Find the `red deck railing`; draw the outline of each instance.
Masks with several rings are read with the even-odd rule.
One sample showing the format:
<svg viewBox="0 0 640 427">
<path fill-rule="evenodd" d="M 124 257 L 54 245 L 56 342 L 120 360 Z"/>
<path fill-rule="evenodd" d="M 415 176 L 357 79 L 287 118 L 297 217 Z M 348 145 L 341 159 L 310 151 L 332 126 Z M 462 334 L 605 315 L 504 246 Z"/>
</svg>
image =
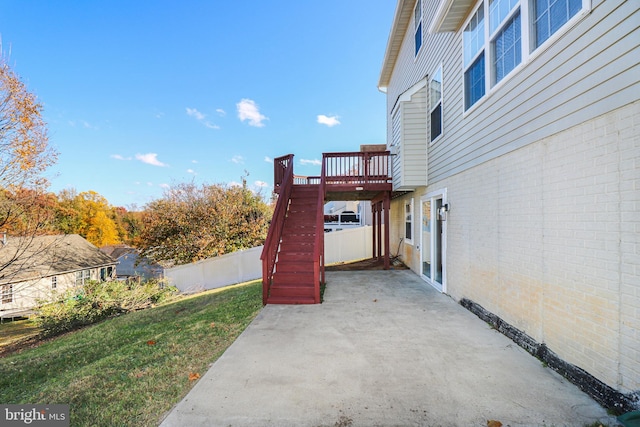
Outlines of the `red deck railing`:
<svg viewBox="0 0 640 427">
<path fill-rule="evenodd" d="M 387 183 L 390 181 L 389 170 L 389 151 L 382 152 L 361 152 L 327 153 L 323 153 L 323 168 L 325 172 L 324 180 L 327 185 L 336 184 L 372 184 Z"/>
</svg>

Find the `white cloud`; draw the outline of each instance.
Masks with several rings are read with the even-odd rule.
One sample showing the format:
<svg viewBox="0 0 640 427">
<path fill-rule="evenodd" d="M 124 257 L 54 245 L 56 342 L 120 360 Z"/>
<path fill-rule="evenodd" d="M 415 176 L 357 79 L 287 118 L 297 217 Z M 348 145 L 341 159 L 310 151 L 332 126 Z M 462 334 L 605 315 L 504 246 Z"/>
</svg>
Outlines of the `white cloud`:
<svg viewBox="0 0 640 427">
<path fill-rule="evenodd" d="M 232 181 L 228 183 L 229 188 L 230 187 L 241 187 L 244 185 L 241 183 L 236 181 Z"/>
<path fill-rule="evenodd" d="M 267 156 L 265 156 L 264 160 L 265 162 L 273 164 L 273 159 Z"/>
<path fill-rule="evenodd" d="M 256 187 L 263 188 L 268 187 L 268 183 L 265 183 L 267 182 L 257 180 L 257 181 L 254 182 L 254 184 Z"/>
<path fill-rule="evenodd" d="M 226 116 L 226 111 L 220 108 L 219 108 L 217 110 L 216 108 L 216 112 L 219 113 L 217 114 L 223 117 Z"/>
<path fill-rule="evenodd" d="M 231 160 L 233 163 L 240 164 L 244 164 L 244 159 L 243 157 L 239 155 L 234 155 Z"/>
<path fill-rule="evenodd" d="M 202 113 L 197 110 L 198 109 L 192 108 L 188 108 L 187 106 L 186 110 L 188 115 L 193 117 L 200 121 L 205 119 L 206 116 Z"/>
<path fill-rule="evenodd" d="M 263 121 L 268 120 L 268 118 L 260 113 L 258 106 L 253 100 L 249 99 L 243 99 L 238 103 L 236 104 L 238 113 L 238 118 L 242 121 L 248 120 L 250 126 L 257 127 L 263 127 L 264 125 Z"/>
<path fill-rule="evenodd" d="M 334 116 L 318 115 L 317 118 L 317 123 L 327 125 L 325 126 L 332 127 L 337 125 L 341 123 L 338 119 L 338 116 Z"/>
<path fill-rule="evenodd" d="M 312 165 L 319 166 L 322 164 L 321 160 L 315 159 L 301 159 L 300 162 L 301 165 Z"/>
<path fill-rule="evenodd" d="M 162 162 L 157 159 L 158 154 L 156 153 L 149 153 L 145 154 L 136 154 L 135 157 L 138 160 L 144 163 L 149 164 L 155 166 L 163 167 L 168 166 L 168 165 Z"/>
<path fill-rule="evenodd" d="M 187 107 L 186 110 L 188 115 L 192 117 L 193 117 L 200 122 L 205 126 L 208 128 L 217 130 L 221 128 L 217 125 L 213 124 L 207 120 L 206 119 L 207 116 L 196 109 Z"/>
<path fill-rule="evenodd" d="M 170 185 L 165 183 L 161 183 L 160 185 L 159 183 L 159 187 L 160 187 L 164 189 L 169 189 L 170 187 Z"/>
<path fill-rule="evenodd" d="M 110 156 L 110 157 L 117 160 L 130 160 L 133 158 L 129 157 L 125 157 L 119 154 L 114 154 Z"/>
<path fill-rule="evenodd" d="M 190 174 L 194 174 L 195 176 L 196 172 L 192 169 L 187 169 L 186 172 Z"/>
</svg>

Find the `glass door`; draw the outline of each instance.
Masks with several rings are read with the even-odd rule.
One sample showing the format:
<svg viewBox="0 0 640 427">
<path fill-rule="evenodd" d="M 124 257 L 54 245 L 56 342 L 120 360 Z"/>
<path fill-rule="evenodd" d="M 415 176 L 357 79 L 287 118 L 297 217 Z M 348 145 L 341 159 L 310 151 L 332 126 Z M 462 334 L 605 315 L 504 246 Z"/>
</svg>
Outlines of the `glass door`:
<svg viewBox="0 0 640 427">
<path fill-rule="evenodd" d="M 422 202 L 422 217 L 421 226 L 422 230 L 420 248 L 421 246 L 422 274 L 426 279 L 430 280 L 432 276 L 431 271 L 431 266 L 432 262 L 431 257 L 431 200 L 429 199 Z"/>
<path fill-rule="evenodd" d="M 446 288 L 445 283 L 445 258 L 446 236 L 446 206 L 444 201 L 445 193 L 444 191 L 430 194 L 421 199 L 422 208 L 421 211 L 421 274 L 424 280 L 425 280 L 441 292 L 445 292 Z"/>
</svg>

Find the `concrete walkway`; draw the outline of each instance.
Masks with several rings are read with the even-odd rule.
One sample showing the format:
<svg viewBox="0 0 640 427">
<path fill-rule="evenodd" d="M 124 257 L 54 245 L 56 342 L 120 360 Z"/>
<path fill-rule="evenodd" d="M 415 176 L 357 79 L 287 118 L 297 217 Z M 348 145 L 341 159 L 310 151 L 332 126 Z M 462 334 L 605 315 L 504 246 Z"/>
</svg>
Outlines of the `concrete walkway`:
<svg viewBox="0 0 640 427">
<path fill-rule="evenodd" d="M 199 381 L 188 395 L 165 418 L 161 427 L 189 426 L 487 426 L 488 420 L 498 420 L 505 426 L 582 426 L 598 421 L 615 426 L 615 419 L 589 397 L 445 295 L 439 293 L 410 271 L 328 272 L 324 304 L 308 306 L 266 306 L 248 328 Z"/>
</svg>

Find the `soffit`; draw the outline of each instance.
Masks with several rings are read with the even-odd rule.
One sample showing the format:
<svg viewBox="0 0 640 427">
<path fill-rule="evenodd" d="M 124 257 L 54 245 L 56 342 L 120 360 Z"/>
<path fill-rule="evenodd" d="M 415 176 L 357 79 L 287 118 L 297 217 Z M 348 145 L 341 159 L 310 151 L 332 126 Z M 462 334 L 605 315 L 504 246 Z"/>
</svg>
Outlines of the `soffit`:
<svg viewBox="0 0 640 427">
<path fill-rule="evenodd" d="M 464 20 L 470 8 L 475 2 L 475 0 L 441 0 L 432 24 L 429 29 L 430 33 L 457 31 Z"/>
<path fill-rule="evenodd" d="M 383 63 L 378 83 L 378 87 L 381 91 L 385 91 L 389 84 L 393 70 L 401 49 L 404 36 L 412 19 L 415 0 L 398 0 L 391 29 L 388 40 Z"/>
</svg>

